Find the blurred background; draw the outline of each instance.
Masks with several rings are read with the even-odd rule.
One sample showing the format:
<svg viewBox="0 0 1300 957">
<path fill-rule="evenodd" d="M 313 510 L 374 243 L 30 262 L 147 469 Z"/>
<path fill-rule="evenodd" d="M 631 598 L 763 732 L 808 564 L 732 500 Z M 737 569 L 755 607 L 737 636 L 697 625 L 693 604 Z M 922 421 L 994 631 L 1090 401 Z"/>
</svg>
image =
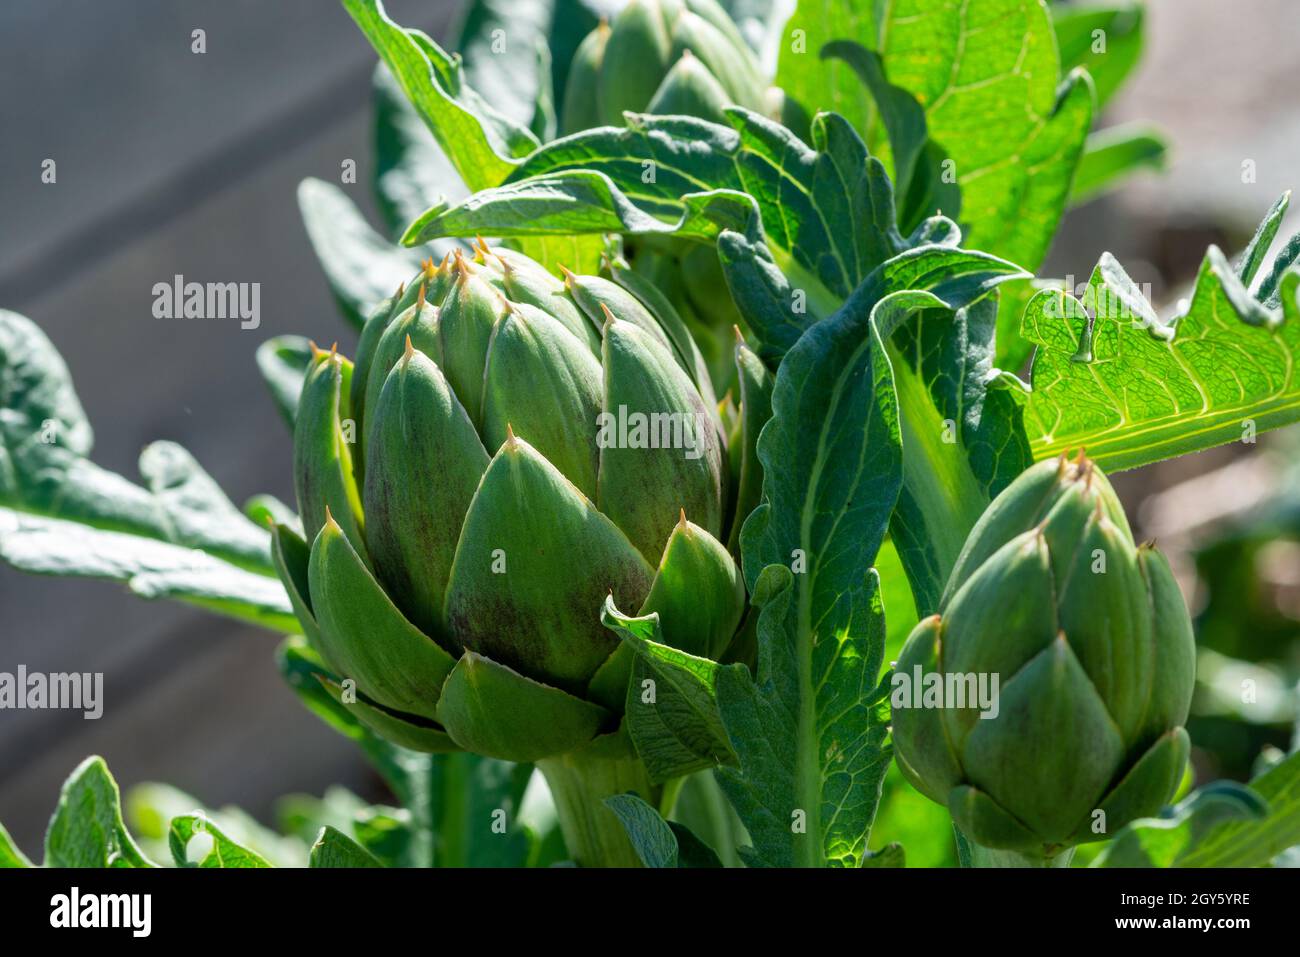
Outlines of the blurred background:
<svg viewBox="0 0 1300 957">
<path fill-rule="evenodd" d="M 65 357 L 97 435 L 95 459 L 134 479 L 139 449 L 154 439 L 173 439 L 187 447 L 239 505 L 259 491 L 292 501 L 289 438 L 253 364 L 253 349 L 272 334 L 295 333 L 352 346 L 300 224 L 294 189 L 305 175 L 337 181 L 342 161 L 357 162 L 357 183 L 346 188 L 378 225 L 370 199 L 370 48 L 339 4 L 322 0 L 11 0 L 0 7 L 0 305 L 34 318 Z M 105 710 L 97 722 L 61 711 L 0 711 L 0 819 L 27 852 L 36 852 L 63 779 L 87 753 L 103 754 L 124 789 L 145 781 L 168 781 L 213 806 L 234 802 L 266 822 L 279 796 L 342 784 L 370 799 L 384 794 L 356 749 L 303 709 L 272 665 L 276 636 L 172 605 L 143 603 L 115 585 L 26 577 L 0 565 L 0 670 L 104 672 Z M 1148 0 L 1147 53 L 1133 80 L 1107 109 L 1107 124 L 1138 119 L 1161 126 L 1173 145 L 1170 165 L 1070 214 L 1043 274 L 1086 279 L 1101 252 L 1111 250 L 1166 309 L 1193 278 L 1209 242 L 1234 254 L 1281 191 L 1300 185 L 1300 100 L 1285 94 L 1300 87 L 1295 0 Z M 1300 434 L 1291 429 L 1115 478 L 1141 537 L 1155 537 L 1173 560 L 1198 623 L 1202 681 L 1190 727 L 1199 777 L 1247 777 L 1261 748 L 1288 746 L 1296 720 L 1294 687 L 1300 675 Z M 186 324 L 152 318 L 152 285 L 180 273 L 190 280 L 260 282 L 262 327 L 245 332 L 235 323 Z M 883 839 L 904 841 L 911 864 L 948 860 L 946 816 L 936 807 L 891 808 L 892 788 L 882 808 Z M 393 19 L 443 39 L 459 10 L 456 0 L 386 0 Z M 57 161 L 57 183 L 41 183 L 41 163 Z M 206 54 L 190 52 L 194 29 L 206 30 Z M 1242 702 L 1242 680 L 1255 681 L 1257 701 Z M 1246 161 L 1253 162 L 1254 182 L 1242 182 Z M 1281 235 L 1300 228 L 1293 212 Z"/>
</svg>

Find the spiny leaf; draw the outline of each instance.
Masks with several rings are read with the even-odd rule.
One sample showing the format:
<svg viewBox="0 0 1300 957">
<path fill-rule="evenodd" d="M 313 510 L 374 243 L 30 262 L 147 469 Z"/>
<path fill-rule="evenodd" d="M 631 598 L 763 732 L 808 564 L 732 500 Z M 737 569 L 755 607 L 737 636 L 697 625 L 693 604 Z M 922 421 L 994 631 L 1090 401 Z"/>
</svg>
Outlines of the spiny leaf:
<svg viewBox="0 0 1300 957">
<path fill-rule="evenodd" d="M 310 851 L 309 864 L 310 868 L 377 868 L 383 866 L 375 856 L 355 841 L 334 827 L 326 825 L 322 829 Z"/>
<path fill-rule="evenodd" d="M 1030 301 L 1023 320 L 1023 335 L 1038 344 L 1025 416 L 1036 459 L 1083 447 L 1105 470 L 1127 469 L 1233 441 L 1253 440 L 1253 434 L 1300 420 L 1300 380 L 1295 373 L 1300 352 L 1300 271 L 1286 270 L 1277 288 L 1279 305 L 1269 304 L 1276 269 L 1250 293 L 1218 248 L 1211 247 L 1203 261 L 1191 299 L 1173 319 L 1162 321 L 1117 261 L 1107 253 L 1095 270 L 1082 303 L 1062 291 L 1043 290 Z M 1252 251 L 1246 259 L 1256 261 L 1262 254 Z"/>
<path fill-rule="evenodd" d="M 278 630 L 296 631 L 298 626 L 271 565 L 268 534 L 245 517 L 183 448 L 171 443 L 155 443 L 143 451 L 139 465 L 147 487 L 138 486 L 93 464 L 87 457 L 92 445 L 91 431 L 63 361 L 47 338 L 29 319 L 0 310 L 0 439 L 0 558 L 29 573 L 121 580 L 143 598 L 170 597 Z"/>
<path fill-rule="evenodd" d="M 270 864 L 259 855 L 231 839 L 210 819 L 196 815 L 181 815 L 172 820 L 168 834 L 168 844 L 177 867 L 218 868 L 270 868 Z M 191 861 L 188 856 L 189 843 L 198 835 L 206 835 L 210 840 L 210 846 L 200 861 Z"/>
<path fill-rule="evenodd" d="M 146 858 L 127 831 L 122 818 L 118 786 L 101 757 L 93 756 L 83 761 L 64 783 L 45 837 L 45 867 L 109 867 L 148 868 L 158 866 Z"/>
</svg>

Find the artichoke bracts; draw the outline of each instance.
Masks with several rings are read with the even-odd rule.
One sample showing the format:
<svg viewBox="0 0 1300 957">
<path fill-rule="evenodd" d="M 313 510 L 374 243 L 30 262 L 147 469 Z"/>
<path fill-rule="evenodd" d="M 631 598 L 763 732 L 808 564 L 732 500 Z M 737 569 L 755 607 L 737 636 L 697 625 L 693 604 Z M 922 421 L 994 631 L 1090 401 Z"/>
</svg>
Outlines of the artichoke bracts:
<svg viewBox="0 0 1300 957">
<path fill-rule="evenodd" d="M 1183 728 L 1193 688 L 1195 652 L 1189 614 L 1166 560 L 1149 545 L 1136 546 L 1122 507 L 1102 472 L 1082 457 L 1041 462 L 1025 472 L 994 500 L 973 529 L 949 579 L 938 614 L 917 624 L 896 664 L 893 723 L 896 754 L 904 774 L 922 793 L 947 807 L 962 832 L 978 845 L 1048 862 L 1066 847 L 1107 838 L 1132 819 L 1153 814 L 1171 797 L 1183 773 L 1190 744 Z M 995 701 L 973 701 L 970 692 L 992 677 Z M 965 690 L 965 702 L 954 700 L 953 689 Z"/>
<path fill-rule="evenodd" d="M 616 748 L 632 655 L 599 620 L 607 594 L 622 608 L 659 613 L 664 640 L 695 655 L 718 658 L 729 646 L 746 606 L 742 576 L 726 544 L 756 498 L 752 450 L 756 417 L 735 415 L 725 428 L 703 362 L 680 320 L 662 300 L 655 309 L 610 279 L 569 274 L 563 281 L 520 253 L 480 245 L 472 258 L 458 252 L 433 266 L 372 315 L 360 338 L 355 365 L 336 352 L 318 353 L 306 377 L 295 427 L 296 489 L 306 542 L 285 526 L 275 529 L 275 557 L 305 631 L 334 678 L 322 678 L 367 726 L 398 744 L 427 751 L 463 749 L 514 761 L 573 760 L 590 746 L 606 757 Z M 637 763 L 625 749 L 620 790 L 634 789 Z M 757 364 L 741 344 L 737 360 Z"/>
<path fill-rule="evenodd" d="M 723 106 L 735 104 L 763 113 L 769 90 L 756 59 L 727 13 L 713 0 L 633 0 L 609 24 L 603 22 L 582 41 L 573 60 L 560 116 L 562 132 L 566 134 L 604 125 L 622 125 L 624 111 L 690 116 L 724 122 Z"/>
</svg>

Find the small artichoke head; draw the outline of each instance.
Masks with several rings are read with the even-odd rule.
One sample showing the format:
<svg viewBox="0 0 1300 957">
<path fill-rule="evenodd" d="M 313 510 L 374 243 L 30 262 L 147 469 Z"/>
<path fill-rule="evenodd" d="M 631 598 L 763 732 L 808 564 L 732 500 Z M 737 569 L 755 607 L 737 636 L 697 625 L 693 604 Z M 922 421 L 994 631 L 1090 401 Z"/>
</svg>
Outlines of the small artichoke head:
<svg viewBox="0 0 1300 957">
<path fill-rule="evenodd" d="M 471 255 L 458 251 L 433 264 L 374 312 L 363 330 L 354 365 L 335 351 L 318 354 L 307 375 L 295 428 L 295 479 L 305 541 L 283 526 L 276 529 L 276 559 L 306 633 L 335 678 L 355 681 L 361 719 L 385 736 L 428 751 L 458 747 L 521 762 L 571 750 L 618 723 L 631 655 L 600 621 L 607 595 L 622 609 L 659 613 L 664 640 L 696 655 L 717 658 L 731 641 L 744 607 L 743 579 L 727 546 L 735 498 L 724 431 L 704 365 L 679 319 L 656 313 L 624 287 L 600 276 L 556 276 L 524 255 L 480 244 Z"/>
<path fill-rule="evenodd" d="M 767 86 L 755 57 L 732 20 L 714 0 L 631 0 L 610 23 L 603 21 L 582 41 L 572 62 L 561 109 L 561 131 L 566 134 L 602 125 L 622 125 L 624 111 L 690 116 L 723 122 L 725 105 L 736 104 L 761 112 L 771 104 Z"/>
<path fill-rule="evenodd" d="M 1064 847 L 1108 838 L 1134 818 L 1153 814 L 1168 800 L 1181 778 L 1190 746 L 1184 728 L 1193 686 L 1195 651 L 1189 615 L 1166 559 L 1150 545 L 1137 546 L 1118 498 L 1099 468 L 1082 455 L 1039 463 L 1022 474 L 992 502 L 971 532 L 951 574 L 937 614 L 917 624 L 896 664 L 893 721 L 897 760 L 906 777 L 925 795 L 947 806 L 963 833 L 981 845 L 1049 857 Z M 929 679 L 932 698 L 924 695 L 925 675 L 941 676 Z"/>
</svg>

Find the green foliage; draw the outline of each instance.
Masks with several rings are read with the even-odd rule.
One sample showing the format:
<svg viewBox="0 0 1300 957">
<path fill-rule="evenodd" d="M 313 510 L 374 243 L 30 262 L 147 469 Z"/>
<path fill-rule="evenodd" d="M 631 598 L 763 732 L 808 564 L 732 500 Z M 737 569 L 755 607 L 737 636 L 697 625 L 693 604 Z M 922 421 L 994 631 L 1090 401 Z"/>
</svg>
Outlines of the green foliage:
<svg viewBox="0 0 1300 957">
<path fill-rule="evenodd" d="M 267 533 L 245 517 L 185 450 L 172 442 L 156 442 L 145 449 L 139 461 L 144 487 L 97 466 L 89 459 L 93 440 L 90 424 L 75 393 L 67 367 L 49 340 L 28 318 L 0 310 L 0 451 L 0 557 L 19 569 L 39 574 L 98 578 L 122 582 L 141 598 L 172 598 L 276 630 L 298 630 L 283 591 L 274 578 Z"/>
<path fill-rule="evenodd" d="M 568 839 L 570 857 L 650 866 L 903 866 L 899 843 L 880 844 L 871 829 L 885 787 L 881 837 L 911 843 L 906 858 L 928 864 L 952 860 L 947 820 L 892 775 L 886 664 L 919 619 L 941 607 L 942 588 L 985 507 L 1036 459 L 1082 446 L 1107 469 L 1132 468 L 1300 419 L 1294 370 L 1300 237 L 1283 246 L 1268 275 L 1259 275 L 1286 208 L 1286 196 L 1270 212 L 1237 266 L 1211 248 L 1186 308 L 1162 322 L 1109 254 L 1081 299 L 1030 287 L 1068 204 L 1087 201 L 1139 169 L 1159 167 L 1165 144 L 1156 131 L 1138 127 L 1090 132 L 1096 112 L 1131 74 L 1143 47 L 1143 7 L 1122 1 L 1049 6 L 1037 0 L 846 0 L 799 3 L 787 22 L 769 0 L 663 5 L 673 26 L 658 45 L 634 8 L 615 39 L 593 32 L 598 12 L 584 0 L 472 0 L 449 53 L 422 32 L 394 24 L 377 0 L 342 0 L 382 61 L 374 74 L 376 182 L 384 233 L 372 229 L 345 190 L 311 179 L 298 191 L 313 247 L 347 322 L 360 330 L 356 383 L 345 359 L 321 359 L 304 338 L 277 337 L 257 352 L 277 410 L 298 435 L 301 520 L 273 499 L 249 503 L 250 522 L 182 449 L 161 442 L 145 450 L 139 486 L 90 463 L 90 430 L 64 366 L 38 329 L 12 313 L 0 313 L 0 558 L 28 571 L 121 580 L 144 597 L 172 597 L 304 638 L 288 638 L 278 656 L 282 673 L 306 706 L 358 744 L 403 806 L 373 807 L 344 792 L 286 803 L 283 839 L 228 810 L 190 812 L 158 790 L 141 811 L 178 866 L 527 866 L 563 858 L 554 808 L 529 807 L 533 768 L 456 750 L 542 760 Z M 483 366 L 462 372 L 441 348 L 456 306 L 433 293 L 433 263 L 481 233 L 544 266 L 529 276 L 546 295 L 513 308 L 553 305 L 570 293 L 588 311 L 633 300 L 727 439 L 726 466 L 738 474 L 715 504 L 717 551 L 742 556 L 748 610 L 739 629 L 723 588 L 703 589 L 708 550 L 673 557 L 656 539 L 636 557 L 648 575 L 697 583 L 698 593 L 652 596 L 632 616 L 591 606 L 587 637 L 616 650 L 593 670 L 545 676 L 557 687 L 520 675 L 538 662 L 449 654 L 425 637 L 454 595 L 387 587 L 394 559 L 375 545 L 375 516 L 408 516 L 426 497 L 361 512 L 367 469 L 377 489 L 424 489 L 406 434 L 389 429 L 390 454 L 337 442 L 346 413 L 378 415 L 366 374 L 402 351 L 380 341 L 426 281 L 439 316 L 403 327 L 467 400 L 475 427 L 491 413 L 521 430 L 543 393 L 535 388 L 524 399 L 484 386 Z M 1264 864 L 1295 842 L 1294 758 L 1245 786 L 1210 786 L 1162 817 L 1132 822 L 1099 859 L 1108 864 Z M 151 866 L 123 826 L 113 779 L 96 759 L 71 778 L 52 822 L 46 862 Z M 529 621 L 541 634 L 572 569 L 539 577 Z M 562 511 L 549 499 L 506 523 L 538 538 Z M 416 540 L 396 564 L 437 563 L 453 553 Z M 716 331 L 737 325 L 740 391 Z M 581 466 L 558 439 L 551 454 L 582 484 Z M 0 865 L 29 863 L 0 830 Z M 503 496 L 477 473 L 467 487 L 475 497 Z M 620 487 L 582 489 L 604 511 Z M 550 345 L 597 338 L 567 326 Z M 679 482 L 661 473 L 652 483 L 678 496 Z M 687 774 L 681 820 L 669 810 Z M 1033 351 L 1029 385 L 1002 369 L 1021 370 Z M 571 646 L 545 666 L 574 667 Z"/>
<path fill-rule="evenodd" d="M 1278 854 L 1300 843 L 1300 754 L 1293 754 L 1250 782 L 1249 787 L 1226 781 L 1212 783 L 1192 793 L 1188 798 L 1158 817 L 1135 821 L 1119 833 L 1092 865 L 1106 867 L 1240 867 L 1267 866 Z"/>
<path fill-rule="evenodd" d="M 717 855 L 687 828 L 675 822 L 665 821 L 656 810 L 635 794 L 614 795 L 605 800 L 605 805 L 616 814 L 625 828 L 644 866 L 654 868 L 699 867 L 722 867 Z"/>
<path fill-rule="evenodd" d="M 158 866 L 145 857 L 127 831 L 122 817 L 118 787 L 102 758 L 90 756 L 72 773 L 64 784 L 45 837 L 45 867 L 110 867 L 143 868 Z"/>
<path fill-rule="evenodd" d="M 1300 347 L 1300 272 L 1289 269 L 1300 249 L 1294 240 L 1281 250 L 1269 275 L 1256 275 L 1290 197 L 1288 193 L 1272 208 L 1239 266 L 1235 269 L 1215 246 L 1207 251 L 1190 298 L 1171 319 L 1162 320 L 1118 262 L 1108 254 L 1102 256 L 1080 301 L 1058 290 L 1042 290 L 1026 305 L 1021 334 L 1037 345 L 1025 415 L 1036 459 L 1084 446 L 1097 462 L 1109 470 L 1132 468 L 1245 438 L 1295 421 L 1300 414 L 1300 382 L 1295 373 Z"/>
</svg>

